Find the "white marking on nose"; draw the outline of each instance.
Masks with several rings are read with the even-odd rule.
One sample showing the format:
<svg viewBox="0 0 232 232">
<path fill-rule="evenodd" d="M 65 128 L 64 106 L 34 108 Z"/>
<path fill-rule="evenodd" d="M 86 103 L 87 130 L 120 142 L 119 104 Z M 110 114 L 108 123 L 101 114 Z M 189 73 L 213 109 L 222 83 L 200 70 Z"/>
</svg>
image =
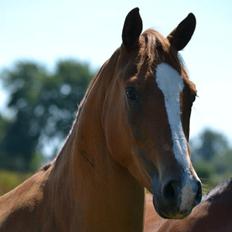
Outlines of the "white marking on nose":
<svg viewBox="0 0 232 232">
<path fill-rule="evenodd" d="M 180 74 L 176 70 L 166 63 L 162 63 L 157 66 L 156 73 L 156 81 L 159 88 L 162 92 L 164 96 L 165 106 L 168 118 L 168 122 L 170 127 L 173 145 L 172 149 L 175 157 L 179 164 L 183 167 L 184 171 L 183 175 L 184 184 L 181 190 L 181 195 L 180 210 L 187 210 L 191 208 L 193 204 L 195 197 L 196 193 L 193 188 L 193 176 L 190 172 L 190 159 L 188 153 L 187 145 L 187 141 L 185 136 L 183 130 L 181 119 L 180 95 L 182 92 L 184 87 L 184 83 L 182 78 Z M 196 179 L 197 177 L 196 173 L 195 175 Z"/>
<path fill-rule="evenodd" d="M 168 120 L 170 126 L 173 145 L 172 149 L 175 157 L 178 162 L 184 169 L 188 171 L 190 162 L 189 157 L 187 154 L 187 142 L 183 130 L 181 119 L 180 99 L 180 95 L 184 88 L 184 84 L 183 80 L 181 76 L 176 70 L 166 63 L 162 63 L 157 66 L 156 71 L 156 82 L 159 88 L 162 92 L 164 96 L 166 112 L 167 112 Z"/>
<path fill-rule="evenodd" d="M 191 185 L 190 181 L 187 181 L 183 187 L 181 191 L 181 197 L 180 210 L 183 211 L 187 210 L 192 207 L 192 205 L 194 201 L 196 194 L 193 190 L 192 183 Z"/>
</svg>

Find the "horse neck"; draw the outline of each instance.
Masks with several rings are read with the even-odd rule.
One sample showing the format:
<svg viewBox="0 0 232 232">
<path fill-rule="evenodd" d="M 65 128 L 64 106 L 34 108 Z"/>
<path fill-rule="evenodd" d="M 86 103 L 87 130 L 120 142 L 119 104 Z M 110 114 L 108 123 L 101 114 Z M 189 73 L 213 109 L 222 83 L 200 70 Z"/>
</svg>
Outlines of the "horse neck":
<svg viewBox="0 0 232 232">
<path fill-rule="evenodd" d="M 55 166 L 59 175 L 55 175 L 59 187 L 60 183 L 65 189 L 66 195 L 63 199 L 69 199 L 71 206 L 67 209 L 76 211 L 71 214 L 77 218 L 75 220 L 78 225 L 78 217 L 81 224 L 86 226 L 85 231 L 108 231 L 110 227 L 112 231 L 142 231 L 143 217 L 144 191 L 130 174 L 127 169 L 121 166 L 112 159 L 107 147 L 101 121 L 102 119 L 101 115 L 104 99 L 105 85 L 103 81 L 97 80 L 101 78 L 110 78 L 110 73 L 103 69 L 100 74 L 96 78 L 86 96 L 79 116 L 73 127 L 73 129 L 59 157 Z M 55 195 L 57 190 L 54 190 Z"/>
</svg>

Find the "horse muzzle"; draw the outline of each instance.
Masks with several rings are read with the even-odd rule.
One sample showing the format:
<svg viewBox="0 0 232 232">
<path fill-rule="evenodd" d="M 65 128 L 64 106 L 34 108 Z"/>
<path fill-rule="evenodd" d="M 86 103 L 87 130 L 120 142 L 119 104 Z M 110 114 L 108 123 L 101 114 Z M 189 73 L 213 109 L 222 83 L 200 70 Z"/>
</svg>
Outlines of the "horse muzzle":
<svg viewBox="0 0 232 232">
<path fill-rule="evenodd" d="M 155 208 L 159 215 L 164 218 L 175 219 L 180 219 L 185 217 L 190 214 L 192 210 L 196 205 L 200 203 L 202 196 L 202 191 L 201 184 L 200 180 L 196 177 L 190 174 L 186 174 L 180 178 L 169 178 L 161 182 L 157 181 L 152 181 L 154 182 L 153 187 L 153 194 L 154 192 L 153 203 Z"/>
</svg>

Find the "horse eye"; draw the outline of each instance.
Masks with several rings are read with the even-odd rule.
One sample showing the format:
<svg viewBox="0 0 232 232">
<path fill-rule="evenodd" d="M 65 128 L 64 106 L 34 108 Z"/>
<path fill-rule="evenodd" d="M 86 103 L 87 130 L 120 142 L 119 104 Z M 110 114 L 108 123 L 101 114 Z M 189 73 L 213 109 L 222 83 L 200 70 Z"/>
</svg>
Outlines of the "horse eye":
<svg viewBox="0 0 232 232">
<path fill-rule="evenodd" d="M 133 87 L 127 87 L 126 90 L 126 95 L 129 100 L 133 100 L 134 101 L 138 99 L 138 97 L 136 89 Z"/>
</svg>

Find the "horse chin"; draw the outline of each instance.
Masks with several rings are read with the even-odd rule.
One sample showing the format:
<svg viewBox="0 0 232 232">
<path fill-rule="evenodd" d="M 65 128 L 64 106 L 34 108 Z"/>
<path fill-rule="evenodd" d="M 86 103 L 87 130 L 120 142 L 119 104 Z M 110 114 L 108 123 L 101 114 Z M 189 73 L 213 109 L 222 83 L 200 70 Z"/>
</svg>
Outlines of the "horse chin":
<svg viewBox="0 0 232 232">
<path fill-rule="evenodd" d="M 172 206 L 167 207 L 169 206 L 166 205 L 162 206 L 160 204 L 156 204 L 157 201 L 153 195 L 153 205 L 156 211 L 160 217 L 167 219 L 182 219 L 186 217 L 191 213 L 192 209 L 184 211 L 175 210 L 174 211 Z M 171 210 L 168 210 L 169 209 Z"/>
<path fill-rule="evenodd" d="M 182 219 L 188 216 L 191 212 L 190 210 L 190 212 L 186 212 L 180 213 L 181 212 L 174 214 L 167 214 L 163 212 L 158 212 L 158 213 L 162 218 L 169 219 Z"/>
</svg>

